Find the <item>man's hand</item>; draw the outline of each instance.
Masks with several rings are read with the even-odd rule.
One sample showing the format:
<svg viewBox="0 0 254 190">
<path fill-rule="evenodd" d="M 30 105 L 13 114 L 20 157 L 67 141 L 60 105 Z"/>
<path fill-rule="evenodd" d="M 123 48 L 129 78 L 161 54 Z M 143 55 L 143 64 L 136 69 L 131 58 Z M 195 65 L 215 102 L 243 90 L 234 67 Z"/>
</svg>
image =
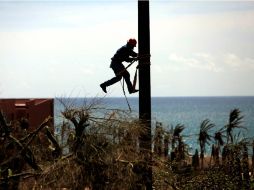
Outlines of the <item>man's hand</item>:
<svg viewBox="0 0 254 190">
<path fill-rule="evenodd" d="M 135 61 L 138 61 L 139 59 L 140 58 L 136 57 L 132 59 Z"/>
<path fill-rule="evenodd" d="M 133 58 L 129 58 L 128 62 L 133 62 L 138 60 L 138 58 L 136 57 L 131 57 Z"/>
</svg>

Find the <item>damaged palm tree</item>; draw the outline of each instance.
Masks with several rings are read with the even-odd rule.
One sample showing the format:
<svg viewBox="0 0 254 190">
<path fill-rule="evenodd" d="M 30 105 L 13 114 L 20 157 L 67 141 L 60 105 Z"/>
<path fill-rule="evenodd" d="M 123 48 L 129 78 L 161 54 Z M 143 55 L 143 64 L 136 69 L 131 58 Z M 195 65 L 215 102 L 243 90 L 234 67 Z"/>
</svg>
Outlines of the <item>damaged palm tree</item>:
<svg viewBox="0 0 254 190">
<path fill-rule="evenodd" d="M 197 170 L 199 167 L 200 166 L 199 161 L 199 154 L 197 149 L 196 148 L 195 153 L 192 157 L 192 167 L 195 169 L 193 170 Z"/>
<path fill-rule="evenodd" d="M 207 119 L 203 121 L 200 126 L 199 138 L 198 139 L 200 145 L 200 149 L 201 153 L 200 152 L 201 165 L 201 169 L 203 169 L 204 165 L 204 155 L 206 148 L 205 150 L 205 145 L 208 144 L 211 139 L 210 135 L 208 134 L 209 130 L 215 126 L 215 125 L 210 122 L 211 121 Z"/>
<path fill-rule="evenodd" d="M 156 122 L 154 140 L 154 154 L 155 152 L 158 156 L 162 156 L 163 145 L 162 140 L 163 142 L 163 132 L 162 123 L 160 122 Z"/>
<path fill-rule="evenodd" d="M 74 189 L 84 189 L 85 187 L 89 187 L 93 189 L 135 189 L 137 185 L 141 187 L 144 186 L 140 172 L 144 157 L 139 151 L 138 142 L 139 137 L 142 131 L 140 124 L 137 119 L 131 119 L 127 112 L 119 110 L 107 110 L 92 103 L 91 105 L 74 106 L 65 104 L 65 108 L 62 114 L 65 119 L 65 124 L 70 124 L 73 129 L 71 133 L 73 132 L 73 140 L 69 140 L 71 147 L 69 154 L 65 156 L 47 169 L 37 183 L 45 188 L 51 187 L 58 188 L 59 186 Z M 58 179 L 58 183 L 51 183 L 54 179 Z M 93 113 L 95 109 L 97 113 Z"/>
<path fill-rule="evenodd" d="M 216 131 L 214 136 L 215 144 L 214 146 L 215 148 L 214 154 L 215 158 L 214 157 L 215 161 L 215 165 L 218 166 L 219 166 L 220 163 L 219 156 L 221 149 L 221 148 L 224 144 L 222 131 L 221 133 L 220 129 L 219 131 Z"/>
<path fill-rule="evenodd" d="M 81 146 L 82 136 L 84 131 L 86 127 L 90 126 L 89 125 L 88 123 L 89 115 L 88 111 L 86 109 L 80 108 L 82 109 L 64 109 L 66 110 L 62 112 L 63 116 L 70 121 L 71 121 L 74 126 L 75 130 L 75 140 L 73 146 L 73 148 L 74 152 L 78 150 L 79 146 L 80 144 Z"/>
<path fill-rule="evenodd" d="M 226 131 L 227 135 L 227 143 L 230 144 L 228 143 L 233 143 L 233 130 L 237 128 L 240 129 L 238 128 L 242 128 L 246 129 L 241 125 L 242 123 L 243 116 L 241 115 L 241 111 L 238 109 L 234 109 L 230 112 L 229 117 L 229 119 L 228 124 L 224 127 Z"/>
<path fill-rule="evenodd" d="M 69 106 L 65 103 L 65 109 L 62 113 L 65 119 L 65 125 L 71 124 L 71 129 L 70 133 L 73 133 L 73 137 L 70 143 L 74 148 L 66 155 L 49 165 L 44 165 L 44 170 L 41 176 L 36 182 L 36 187 L 47 188 L 52 188 L 83 189 L 88 186 L 91 189 L 105 189 L 116 190 L 121 189 L 125 190 L 134 189 L 145 189 L 145 182 L 143 172 L 147 165 L 145 154 L 140 151 L 139 142 L 139 138 L 143 131 L 143 127 L 137 118 L 133 117 L 127 112 L 123 110 L 114 110 L 102 108 L 98 105 L 94 104 L 92 106 L 88 105 Z M 153 167 L 153 172 L 156 177 L 154 187 L 162 188 L 175 185 L 171 167 L 163 167 L 168 162 L 156 157 L 153 161 L 153 165 L 148 165 Z"/>
<path fill-rule="evenodd" d="M 68 143 L 72 148 L 62 153 L 62 148 L 55 139 L 50 126 L 50 118 L 48 118 L 34 131 L 19 137 L 13 136 L 13 132 L 11 127 L 0 114 L 0 137 L 0 160 L 1 172 L 0 181 L 1 189 L 20 189 L 24 190 L 37 189 L 71 189 L 76 190 L 89 188 L 90 189 L 114 190 L 145 189 L 147 179 L 144 178 L 143 171 L 147 170 L 147 166 L 151 166 L 153 173 L 153 188 L 158 190 L 167 189 L 234 189 L 235 187 L 248 189 L 251 185 L 248 175 L 249 170 L 248 161 L 248 155 L 246 147 L 251 144 L 249 139 L 238 140 L 232 132 L 233 139 L 231 143 L 227 144 L 223 156 L 225 160 L 225 170 L 212 166 L 203 170 L 199 170 L 199 154 L 197 149 L 192 161 L 193 170 L 189 167 L 183 164 L 186 160 L 180 152 L 186 151 L 185 144 L 182 135 L 185 126 L 180 124 L 176 125 L 175 130 L 172 126 L 172 131 L 164 135 L 164 144 L 161 139 L 162 134 L 157 131 L 155 136 L 159 137 L 159 141 L 154 140 L 154 147 L 164 145 L 165 156 L 168 155 L 167 149 L 172 140 L 172 144 L 173 149 L 178 154 L 174 161 L 152 154 L 152 163 L 146 159 L 146 154 L 143 154 L 139 146 L 139 138 L 142 133 L 144 128 L 137 118 L 126 111 L 122 110 L 105 109 L 99 105 L 91 103 L 91 105 L 65 106 L 65 110 L 61 113 L 64 117 L 64 121 L 60 127 L 64 127 L 64 132 L 61 145 L 66 146 L 66 142 L 69 135 Z M 209 132 L 213 125 L 209 120 L 204 120 L 201 124 L 199 137 L 203 152 L 205 152 L 206 145 L 210 138 Z M 50 141 L 52 148 L 48 152 L 48 147 L 44 146 L 39 149 L 36 145 L 35 141 L 39 133 L 44 134 L 46 138 Z M 215 145 L 222 144 L 224 127 L 215 137 Z M 46 157 L 42 157 L 41 152 L 46 150 L 47 149 Z M 162 124 L 156 124 L 160 127 Z"/>
<path fill-rule="evenodd" d="M 174 129 L 172 126 L 173 131 L 172 144 L 171 142 L 172 147 L 171 156 L 171 160 L 174 160 L 180 156 L 178 155 L 182 153 L 179 153 L 179 149 L 181 152 L 181 147 L 180 149 L 182 142 L 181 133 L 185 128 L 185 126 L 181 124 L 177 124 Z M 178 145 L 176 148 L 176 143 L 178 143 Z"/>
</svg>

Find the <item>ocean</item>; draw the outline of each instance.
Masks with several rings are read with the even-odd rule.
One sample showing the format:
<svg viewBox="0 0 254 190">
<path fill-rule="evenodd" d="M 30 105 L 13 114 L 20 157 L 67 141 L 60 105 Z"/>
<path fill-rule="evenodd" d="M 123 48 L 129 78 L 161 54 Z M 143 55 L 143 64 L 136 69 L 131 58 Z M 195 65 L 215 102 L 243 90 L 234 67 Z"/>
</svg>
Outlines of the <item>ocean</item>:
<svg viewBox="0 0 254 190">
<path fill-rule="evenodd" d="M 185 128 L 182 133 L 184 140 L 189 146 L 190 153 L 194 152 L 196 148 L 199 149 L 198 136 L 200 125 L 203 120 L 208 119 L 216 126 L 210 134 L 213 135 L 214 131 L 219 130 L 228 123 L 230 111 L 236 108 L 240 110 L 242 115 L 244 116 L 242 125 L 248 130 L 242 130 L 242 137 L 254 137 L 254 96 L 247 96 L 245 97 L 152 97 L 151 101 L 152 119 L 152 126 L 154 129 L 155 121 L 162 122 L 162 123 L 165 130 L 170 130 L 172 125 L 174 127 L 178 124 L 183 124 Z M 110 109 L 119 109 L 129 111 L 128 106 L 124 97 L 122 98 L 101 98 L 98 100 L 102 106 L 102 107 Z M 57 98 L 55 101 L 55 118 L 56 125 L 61 122 L 60 112 L 64 108 Z M 94 98 L 70 98 L 65 100 L 74 105 L 80 105 L 86 102 L 94 101 Z M 138 98 L 128 98 L 129 103 L 132 110 L 132 114 L 137 117 L 139 109 L 138 102 Z M 207 147 L 207 152 L 210 152 L 210 147 Z"/>
</svg>

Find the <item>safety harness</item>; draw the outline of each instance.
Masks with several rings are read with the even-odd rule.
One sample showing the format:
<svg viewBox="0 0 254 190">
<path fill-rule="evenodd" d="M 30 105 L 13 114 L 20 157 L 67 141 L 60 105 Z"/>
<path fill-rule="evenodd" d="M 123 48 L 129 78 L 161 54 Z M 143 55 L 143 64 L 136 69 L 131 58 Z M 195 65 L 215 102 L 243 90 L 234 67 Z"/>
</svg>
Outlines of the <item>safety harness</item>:
<svg viewBox="0 0 254 190">
<path fill-rule="evenodd" d="M 136 61 L 139 59 L 143 59 L 151 56 L 149 55 L 142 55 L 144 56 L 139 56 L 138 59 L 134 59 L 125 69 L 118 73 L 118 75 L 120 75 L 126 70 Z M 121 80 L 120 82 L 123 90 L 123 93 L 125 97 L 130 113 L 132 111 L 127 97 L 126 94 L 124 86 L 124 77 L 121 84 Z M 136 69 L 132 85 L 133 89 L 136 89 L 137 79 L 137 73 L 138 73 L 137 71 L 139 67 L 138 65 L 136 68 Z M 150 65 L 150 62 L 149 63 Z"/>
<path fill-rule="evenodd" d="M 124 86 L 125 81 L 124 83 L 124 78 L 123 78 L 122 82 L 120 81 L 123 91 L 123 93 L 125 97 L 128 107 L 130 112 L 132 112 L 131 107 L 129 103 L 128 98 L 127 98 Z M 139 68 L 136 68 L 136 70 L 133 82 L 132 85 L 133 83 L 133 88 L 134 90 L 136 86 L 137 76 L 137 69 Z M 136 61 L 138 61 L 134 59 L 124 70 L 117 74 L 122 74 L 126 69 L 127 71 L 127 67 L 128 68 Z M 135 85 L 134 87 L 134 83 L 135 81 Z"/>
</svg>

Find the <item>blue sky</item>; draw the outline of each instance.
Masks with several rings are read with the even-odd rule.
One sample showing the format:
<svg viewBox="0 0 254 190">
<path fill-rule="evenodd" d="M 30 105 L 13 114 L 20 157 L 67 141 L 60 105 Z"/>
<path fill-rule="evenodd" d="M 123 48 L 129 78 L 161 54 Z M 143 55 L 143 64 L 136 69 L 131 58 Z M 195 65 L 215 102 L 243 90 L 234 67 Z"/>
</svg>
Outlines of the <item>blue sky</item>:
<svg viewBox="0 0 254 190">
<path fill-rule="evenodd" d="M 109 67 L 110 59 L 118 48 L 125 44 L 128 38 L 138 37 L 137 8 L 137 2 L 133 0 L 119 1 L 46 1 L 0 1 L 0 98 L 75 96 L 104 96 L 99 86 L 100 83 L 114 76 L 113 72 Z M 151 78 L 152 96 L 231 96 L 254 95 L 254 53 L 254 2 L 240 1 L 155 1 L 150 1 L 151 61 Z M 123 96 L 120 83 L 109 87 L 107 97 Z M 135 66 L 129 69 L 132 78 L 135 70 Z"/>
</svg>

